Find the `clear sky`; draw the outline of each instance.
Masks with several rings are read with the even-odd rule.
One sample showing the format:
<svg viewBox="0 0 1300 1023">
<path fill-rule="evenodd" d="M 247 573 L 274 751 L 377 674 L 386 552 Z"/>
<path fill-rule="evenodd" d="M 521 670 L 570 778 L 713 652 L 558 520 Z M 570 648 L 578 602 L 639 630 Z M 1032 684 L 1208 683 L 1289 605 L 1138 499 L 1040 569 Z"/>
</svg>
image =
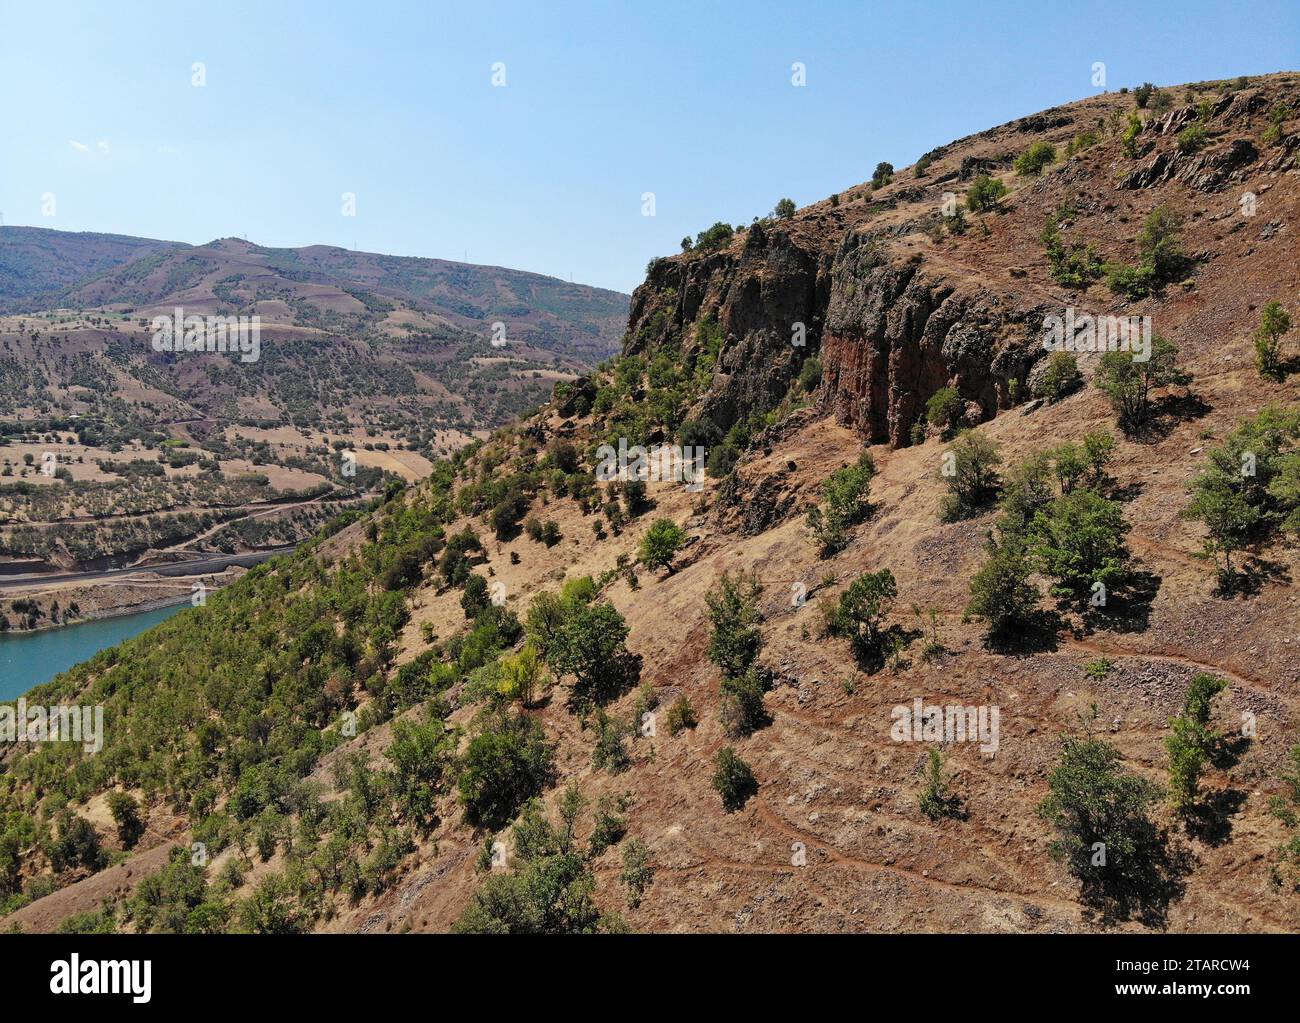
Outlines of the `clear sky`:
<svg viewBox="0 0 1300 1023">
<path fill-rule="evenodd" d="M 1092 64 L 1105 62 L 1108 86 L 1176 83 L 1300 68 L 1300 2 L 1071 2 L 854 3 L 825 0 L 533 2 L 203 2 L 0 0 L 0 209 L 5 223 L 122 233 L 199 243 L 231 234 L 276 247 L 317 243 L 511 266 L 630 292 L 649 261 L 718 219 L 745 224 L 786 195 L 801 206 L 866 179 L 882 158 L 903 167 L 929 147 L 1094 92 Z M 356 194 L 356 217 L 342 216 L 344 192 Z M 793 63 L 806 67 L 806 86 L 791 85 Z M 642 216 L 645 192 L 655 193 L 655 217 Z M 193 63 L 203 62 L 207 84 L 194 86 Z M 495 62 L 505 64 L 505 86 L 492 85 Z M 42 215 L 45 193 L 54 193 L 54 216 Z"/>
</svg>

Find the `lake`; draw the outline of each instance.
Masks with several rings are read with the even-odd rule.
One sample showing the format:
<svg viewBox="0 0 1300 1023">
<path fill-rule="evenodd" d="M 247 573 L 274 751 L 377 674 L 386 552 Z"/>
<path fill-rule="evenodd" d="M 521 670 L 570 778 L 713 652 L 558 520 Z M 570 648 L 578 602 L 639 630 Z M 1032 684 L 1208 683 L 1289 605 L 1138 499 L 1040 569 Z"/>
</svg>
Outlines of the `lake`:
<svg viewBox="0 0 1300 1023">
<path fill-rule="evenodd" d="M 190 606 L 188 601 L 173 606 L 34 632 L 0 632 L 0 702 L 13 700 L 36 686 L 52 680 L 59 673 L 90 658 L 99 650 L 117 645 Z"/>
</svg>

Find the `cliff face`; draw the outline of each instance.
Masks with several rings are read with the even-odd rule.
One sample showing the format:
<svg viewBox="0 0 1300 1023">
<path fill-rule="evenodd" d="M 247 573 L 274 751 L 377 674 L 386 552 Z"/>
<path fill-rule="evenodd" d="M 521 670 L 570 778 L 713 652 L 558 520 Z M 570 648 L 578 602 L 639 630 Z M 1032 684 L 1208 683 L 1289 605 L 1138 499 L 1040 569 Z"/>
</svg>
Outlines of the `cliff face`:
<svg viewBox="0 0 1300 1023">
<path fill-rule="evenodd" d="M 955 386 L 968 403 L 968 419 L 979 422 L 1007 404 L 1008 380 L 1025 375 L 1035 356 L 1027 324 L 1006 318 L 989 292 L 956 285 L 914 259 L 899 260 L 886 252 L 887 240 L 852 226 L 840 232 L 833 252 L 794 238 L 780 228 L 750 231 L 737 252 L 718 252 L 701 259 L 657 261 L 634 296 L 625 354 L 652 352 L 667 344 L 679 344 L 684 357 L 697 353 L 696 325 L 712 319 L 721 329 L 725 341 L 712 384 L 693 413 L 726 429 L 740 417 L 775 406 L 787 392 L 806 357 L 820 352 L 823 373 L 818 403 L 870 441 L 904 445 L 928 398 L 943 387 Z M 802 347 L 793 342 L 800 323 L 804 327 Z"/>
<path fill-rule="evenodd" d="M 863 235 L 846 236 L 835 263 L 826 332 L 822 342 L 823 378 L 820 402 L 841 422 L 858 430 L 868 441 L 907 444 L 913 424 L 924 415 L 926 401 L 939 389 L 954 385 L 967 403 L 967 420 L 981 421 L 1006 404 L 1009 380 L 1023 378 L 1034 355 L 1027 328 L 1007 321 L 989 294 L 963 290 L 926 270 L 918 259 L 895 266 Z M 1002 340 L 1008 333 L 1017 340 Z"/>
<path fill-rule="evenodd" d="M 752 411 L 770 409 L 787 393 L 805 358 L 817 349 L 830 290 L 831 256 L 777 228 L 750 228 L 743 243 L 731 249 L 688 260 L 655 260 L 644 283 L 634 293 L 624 354 L 644 354 L 671 345 L 689 359 L 699 354 L 701 345 L 696 326 L 712 322 L 722 333 L 723 345 L 711 383 L 693 414 L 716 423 L 723 431 Z M 797 329 L 802 323 L 802 344 L 795 343 Z"/>
</svg>

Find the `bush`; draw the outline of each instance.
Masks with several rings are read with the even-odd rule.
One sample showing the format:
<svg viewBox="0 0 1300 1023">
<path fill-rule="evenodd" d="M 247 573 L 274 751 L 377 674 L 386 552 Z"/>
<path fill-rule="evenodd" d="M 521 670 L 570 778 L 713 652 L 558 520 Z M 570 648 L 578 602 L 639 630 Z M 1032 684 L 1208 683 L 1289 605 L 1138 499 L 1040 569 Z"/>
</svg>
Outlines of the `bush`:
<svg viewBox="0 0 1300 1023">
<path fill-rule="evenodd" d="M 815 391 L 820 385 L 822 374 L 822 367 L 819 359 L 814 356 L 807 357 L 801 366 L 797 384 L 801 390 L 808 393 Z"/>
<path fill-rule="evenodd" d="M 1056 151 L 1053 145 L 1044 141 L 1039 141 L 1032 144 L 1015 162 L 1015 170 L 1018 176 L 1039 176 L 1044 168 L 1054 162 L 1056 158 Z"/>
<path fill-rule="evenodd" d="M 720 687 L 722 703 L 720 715 L 725 731 L 733 738 L 747 736 L 770 722 L 764 706 L 764 696 L 768 688 L 768 679 L 766 673 L 755 667 L 750 667 L 742 675 L 724 676 Z"/>
<path fill-rule="evenodd" d="M 1204 147 L 1208 139 L 1208 133 L 1204 125 L 1197 123 L 1193 123 L 1181 130 L 1177 137 L 1177 146 L 1180 152 L 1186 154 L 1193 153 Z"/>
<path fill-rule="evenodd" d="M 1036 811 L 1058 831 L 1051 851 L 1080 880 L 1085 900 L 1117 904 L 1122 913 L 1135 900 L 1141 904 L 1158 897 L 1166 857 L 1163 836 L 1148 816 L 1148 806 L 1161 795 L 1158 786 L 1122 771 L 1119 751 L 1105 741 L 1071 736 L 1064 741 L 1061 758 L 1048 779 L 1049 793 Z"/>
<path fill-rule="evenodd" d="M 1128 553 L 1124 539 L 1128 530 L 1120 505 L 1085 488 L 1059 496 L 1045 511 L 1039 511 L 1031 525 L 1033 556 L 1042 573 L 1058 581 L 1052 588 L 1052 595 L 1080 599 L 1099 594 L 1093 588 L 1100 582 L 1105 589 L 1099 591 L 1103 604 L 1105 591 L 1120 583 L 1128 572 Z"/>
<path fill-rule="evenodd" d="M 135 845 L 146 829 L 139 815 L 139 805 L 134 797 L 127 793 L 115 790 L 109 793 L 107 800 L 109 810 L 117 827 L 119 839 L 123 848 L 128 849 Z"/>
<path fill-rule="evenodd" d="M 1208 465 L 1191 484 L 1192 501 L 1185 515 L 1204 524 L 1208 534 L 1204 544 L 1206 554 L 1222 561 L 1220 569 L 1220 588 L 1229 589 L 1234 577 L 1232 555 L 1269 536 L 1275 529 L 1300 530 L 1300 452 L 1294 444 L 1300 436 L 1300 410 L 1265 406 L 1256 416 L 1244 421 L 1207 455 Z"/>
<path fill-rule="evenodd" d="M 1203 673 L 1193 678 L 1186 696 L 1182 715 L 1170 721 L 1172 733 L 1164 742 L 1169 758 L 1169 801 L 1175 812 L 1186 813 L 1196 803 L 1200 773 L 1204 764 L 1211 756 L 1220 738 L 1208 725 L 1213 697 L 1226 688 L 1226 681 L 1211 674 Z"/>
<path fill-rule="evenodd" d="M 941 430 L 944 435 L 948 435 L 960 425 L 964 411 L 964 403 L 955 387 L 945 387 L 935 392 L 929 399 L 926 406 L 926 421 Z"/>
<path fill-rule="evenodd" d="M 660 518 L 653 522 L 641 540 L 638 552 L 638 559 L 650 569 L 668 568 L 671 575 L 673 559 L 684 543 L 687 537 L 686 532 L 670 519 Z"/>
<path fill-rule="evenodd" d="M 884 619 L 897 595 L 896 581 L 888 568 L 874 573 L 862 573 L 842 594 L 830 617 L 828 624 L 834 634 L 851 639 L 859 658 L 877 656 L 881 652 Z"/>
<path fill-rule="evenodd" d="M 795 202 L 788 198 L 782 198 L 775 204 L 773 215 L 777 220 L 787 220 L 793 217 L 796 210 Z"/>
<path fill-rule="evenodd" d="M 971 596 L 965 616 L 985 621 L 991 638 L 1005 640 L 1030 625 L 1041 595 L 1029 581 L 1031 567 L 1022 542 L 1018 537 L 1004 535 L 1000 540 L 990 540 L 984 563 L 971 579 L 969 587 Z"/>
<path fill-rule="evenodd" d="M 762 645 L 762 636 L 758 626 L 762 619 L 758 604 L 763 588 L 756 576 L 742 572 L 734 576 L 725 571 L 718 583 L 705 594 L 711 628 L 708 656 L 728 676 L 743 675 L 755 661 Z"/>
<path fill-rule="evenodd" d="M 833 473 L 822 486 L 824 506 L 812 509 L 807 516 L 807 524 L 824 557 L 839 550 L 846 544 L 848 528 L 865 520 L 870 515 L 869 488 L 875 473 L 874 461 L 869 452 L 863 452 L 856 465 L 844 467 Z"/>
<path fill-rule="evenodd" d="M 1083 379 L 1078 367 L 1076 355 L 1068 352 L 1053 352 L 1049 357 L 1047 368 L 1035 384 L 1033 395 L 1044 399 L 1050 403 L 1054 403 L 1080 386 Z"/>
<path fill-rule="evenodd" d="M 734 231 L 731 226 L 722 222 L 716 222 L 713 226 L 697 235 L 694 246 L 695 250 L 707 253 L 719 250 L 727 246 L 733 237 Z"/>
<path fill-rule="evenodd" d="M 1161 206 L 1152 210 L 1145 218 L 1137 239 L 1138 261 L 1136 267 L 1118 263 L 1107 264 L 1106 269 L 1109 285 L 1113 291 L 1131 299 L 1143 298 L 1158 291 L 1168 283 L 1181 279 L 1191 269 L 1191 260 L 1182 253 L 1179 243 L 1184 222 L 1180 216 Z"/>
<path fill-rule="evenodd" d="M 476 574 L 471 574 L 466 581 L 460 603 L 466 618 L 471 620 L 475 618 L 490 605 L 487 580 L 483 576 Z"/>
<path fill-rule="evenodd" d="M 941 504 L 941 519 L 950 522 L 969 517 L 994 498 L 1000 482 L 995 467 L 1002 462 L 996 444 L 983 435 L 968 430 L 959 436 L 950 451 L 946 453 L 940 475 L 948 490 Z"/>
<path fill-rule="evenodd" d="M 1150 392 L 1154 389 L 1175 384 L 1187 384 L 1191 377 L 1177 365 L 1178 348 L 1159 335 L 1153 335 L 1150 356 L 1145 362 L 1134 362 L 1133 353 L 1121 351 L 1108 351 L 1103 354 L 1092 383 L 1106 395 L 1117 414 L 1121 428 L 1128 435 L 1140 434 L 1151 422 L 1153 415 Z"/>
<path fill-rule="evenodd" d="M 622 615 L 608 601 L 593 605 L 580 605 L 571 609 L 555 635 L 547 654 L 548 660 L 558 672 L 572 674 L 575 680 L 570 701 L 577 705 L 603 702 L 633 684 L 639 676 L 638 661 L 626 650 L 625 642 L 629 629 Z"/>
<path fill-rule="evenodd" d="M 715 757 L 715 771 L 712 781 L 713 788 L 719 793 L 724 809 L 728 812 L 733 812 L 741 808 L 751 795 L 757 791 L 757 782 L 749 765 L 737 754 L 733 748 L 728 746 L 721 749 Z"/>
<path fill-rule="evenodd" d="M 471 823 L 495 830 L 504 825 L 525 801 L 538 794 L 551 781 L 553 774 L 553 746 L 547 743 L 541 724 L 535 719 L 499 711 L 489 715 L 481 731 L 469 744 L 460 764 L 458 782 L 459 795 Z"/>
<path fill-rule="evenodd" d="M 694 709 L 687 697 L 683 695 L 669 708 L 666 718 L 666 725 L 671 735 L 675 736 L 685 729 L 692 729 L 696 727 L 698 722 Z"/>
<path fill-rule="evenodd" d="M 890 163 L 886 161 L 881 161 L 876 166 L 871 181 L 873 187 L 882 187 L 890 182 L 894 172 L 894 166 Z"/>
<path fill-rule="evenodd" d="M 923 788 L 918 800 L 919 809 L 927 817 L 935 821 L 960 815 L 960 802 L 949 790 L 943 771 L 942 757 L 939 751 L 932 749 L 929 753 Z"/>
<path fill-rule="evenodd" d="M 988 175 L 978 175 L 973 180 L 966 196 L 966 206 L 971 212 L 978 213 L 996 209 L 1000 204 L 1001 199 L 1007 194 L 1007 186 L 999 179 L 992 178 Z"/>
<path fill-rule="evenodd" d="M 1067 247 L 1060 232 L 1061 213 L 1049 217 L 1040 239 L 1045 246 L 1050 276 L 1058 283 L 1070 288 L 1082 290 L 1101 277 L 1104 271 L 1103 261 L 1090 244 L 1077 242 Z"/>
<path fill-rule="evenodd" d="M 1265 307 L 1261 315 L 1260 325 L 1254 335 L 1256 362 L 1257 367 L 1262 376 L 1280 381 L 1285 375 L 1282 368 L 1281 353 L 1281 338 L 1291 329 L 1291 318 L 1279 302 L 1271 300 Z"/>
<path fill-rule="evenodd" d="M 605 770 L 612 774 L 617 774 L 626 770 L 631 764 L 631 758 L 624 742 L 632 731 L 632 725 L 622 718 L 610 715 L 602 709 L 597 709 L 594 716 L 593 723 L 596 739 L 593 751 L 593 767 L 597 770 Z"/>
<path fill-rule="evenodd" d="M 1141 109 L 1146 108 L 1151 97 L 1156 90 L 1153 84 L 1149 82 L 1145 82 L 1134 90 L 1133 94 L 1137 108 Z"/>
<path fill-rule="evenodd" d="M 650 862 L 649 849 L 641 839 L 630 839 L 622 851 L 623 870 L 620 876 L 627 890 L 627 900 L 629 908 L 636 908 L 640 905 L 653 878 L 654 869 Z"/>
</svg>

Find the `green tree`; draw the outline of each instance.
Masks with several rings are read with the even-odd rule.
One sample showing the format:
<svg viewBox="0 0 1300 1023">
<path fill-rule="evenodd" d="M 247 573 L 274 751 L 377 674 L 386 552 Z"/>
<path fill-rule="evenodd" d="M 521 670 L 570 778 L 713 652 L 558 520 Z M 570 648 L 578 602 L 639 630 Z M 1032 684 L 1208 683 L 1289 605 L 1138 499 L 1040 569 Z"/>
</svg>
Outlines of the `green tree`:
<svg viewBox="0 0 1300 1023">
<path fill-rule="evenodd" d="M 1281 338 L 1291 329 L 1291 320 L 1289 315 L 1278 301 L 1270 301 L 1263 310 L 1259 327 L 1254 335 L 1257 368 L 1262 375 L 1272 379 L 1279 380 L 1284 377 L 1281 358 Z"/>
<path fill-rule="evenodd" d="M 1169 721 L 1173 733 L 1164 741 L 1169 758 L 1169 802 L 1177 813 L 1187 813 L 1197 801 L 1199 778 L 1204 764 L 1211 756 L 1220 739 L 1219 734 L 1209 727 L 1212 699 L 1227 686 L 1225 680 L 1204 672 L 1193 679 L 1186 696 L 1182 715 Z"/>
<path fill-rule="evenodd" d="M 1029 582 L 1031 565 L 1022 540 L 1018 537 L 1004 535 L 1000 540 L 990 539 L 984 563 L 972 578 L 969 586 L 971 597 L 965 612 L 967 617 L 983 620 L 987 624 L 989 637 L 1003 641 L 1024 628 L 1032 621 L 1040 599 L 1039 591 Z"/>
<path fill-rule="evenodd" d="M 139 805 L 135 798 L 128 793 L 115 790 L 108 794 L 107 800 L 108 808 L 117 828 L 119 839 L 124 849 L 131 849 L 144 833 L 145 827 L 139 815 Z"/>
<path fill-rule="evenodd" d="M 505 824 L 525 801 L 538 794 L 553 778 L 554 747 L 546 741 L 541 724 L 533 718 L 496 711 L 486 718 L 478 735 L 470 741 L 460 764 L 458 782 L 459 795 L 471 823 L 496 829 Z"/>
<path fill-rule="evenodd" d="M 834 634 L 850 638 L 859 657 L 870 657 L 878 655 L 882 649 L 884 620 L 897 596 L 896 581 L 890 570 L 884 569 L 874 573 L 862 573 L 842 594 L 828 623 Z"/>
<path fill-rule="evenodd" d="M 1068 352 L 1053 352 L 1048 358 L 1047 366 L 1042 375 L 1035 383 L 1033 396 L 1045 399 L 1050 403 L 1057 402 L 1077 388 L 1082 382 L 1082 375 L 1078 368 L 1076 355 Z"/>
<path fill-rule="evenodd" d="M 1015 161 L 1015 170 L 1018 176 L 1039 176 L 1043 169 L 1055 161 L 1056 157 L 1056 148 L 1051 144 L 1044 141 L 1038 141 L 1031 144 L 1029 148 Z"/>
<path fill-rule="evenodd" d="M 1087 599 L 1091 593 L 1093 599 L 1120 583 L 1128 572 L 1128 553 L 1125 540 L 1128 529 L 1120 505 L 1085 488 L 1062 495 L 1046 509 L 1037 513 L 1031 527 L 1031 552 L 1041 571 L 1057 581 L 1052 588 L 1053 595 Z M 1101 583 L 1106 590 L 1095 590 L 1096 583 Z"/>
<path fill-rule="evenodd" d="M 731 746 L 721 748 L 715 758 L 715 771 L 712 781 L 713 787 L 720 795 L 724 809 L 728 812 L 733 812 L 741 808 L 748 799 L 757 789 L 757 782 L 750 767 L 735 751 Z"/>
<path fill-rule="evenodd" d="M 1121 428 L 1128 435 L 1138 434 L 1149 425 L 1153 417 L 1151 391 L 1165 386 L 1187 384 L 1192 377 L 1177 364 L 1178 348 L 1159 334 L 1152 337 L 1149 360 L 1139 362 L 1133 360 L 1133 353 L 1121 351 L 1107 351 L 1102 355 L 1093 384 L 1106 395 L 1117 414 Z"/>
<path fill-rule="evenodd" d="M 1160 788 L 1149 781 L 1123 772 L 1119 751 L 1104 741 L 1083 737 L 1065 738 L 1061 757 L 1048 779 L 1048 795 L 1037 808 L 1037 813 L 1055 828 L 1058 836 L 1052 846 L 1053 855 L 1064 862 L 1081 883 L 1085 899 L 1113 904 L 1123 912 L 1134 902 L 1147 903 L 1159 887 L 1158 870 L 1166 860 L 1163 837 L 1149 817 L 1149 808 L 1160 796 Z"/>
<path fill-rule="evenodd" d="M 870 515 L 871 507 L 869 499 L 870 485 L 875 473 L 874 461 L 869 452 L 863 452 L 856 464 L 844 467 L 831 474 L 822 487 L 823 504 L 810 510 L 806 521 L 821 554 L 825 557 L 843 548 L 847 542 L 849 528 L 863 521 Z"/>
<path fill-rule="evenodd" d="M 974 213 L 978 213 L 994 210 L 998 208 L 1002 199 L 1008 192 L 1007 186 L 999 179 L 993 178 L 986 174 L 982 174 L 975 177 L 972 181 L 965 200 L 967 208 Z"/>
<path fill-rule="evenodd" d="M 960 800 L 951 793 L 943 768 L 942 756 L 938 750 L 930 749 L 922 789 L 918 801 L 919 809 L 927 817 L 935 821 L 960 815 Z"/>
<path fill-rule="evenodd" d="M 673 559 L 684 543 L 687 537 L 686 532 L 669 518 L 659 518 L 653 522 L 641 540 L 638 555 L 639 560 L 650 569 L 668 568 L 671 575 Z"/>
<path fill-rule="evenodd" d="M 948 436 L 960 425 L 964 412 L 964 403 L 955 387 L 946 387 L 937 391 L 928 399 L 926 407 L 926 419 L 929 424 L 938 428 L 944 436 Z"/>
<path fill-rule="evenodd" d="M 945 521 L 954 521 L 971 516 L 995 497 L 1000 483 L 996 467 L 1001 463 L 1001 457 L 994 442 L 982 434 L 972 431 L 965 431 L 960 435 L 944 457 L 939 474 L 948 490 L 941 504 L 941 518 Z"/>
<path fill-rule="evenodd" d="M 548 654 L 548 659 L 557 672 L 575 676 L 571 702 L 579 705 L 603 702 L 634 683 L 639 674 L 635 660 L 626 649 L 625 643 L 629 629 L 623 616 L 608 601 L 592 605 L 582 605 L 573 610 L 561 627 Z"/>
<path fill-rule="evenodd" d="M 756 660 L 762 644 L 762 636 L 759 628 L 762 618 L 759 603 L 763 588 L 757 576 L 742 571 L 734 575 L 725 571 L 717 584 L 708 591 L 705 598 L 711 625 L 708 653 L 710 658 L 728 676 L 742 676 Z"/>
<path fill-rule="evenodd" d="M 795 203 L 790 198 L 782 198 L 775 204 L 773 215 L 777 220 L 787 220 L 792 218 L 796 211 Z"/>
</svg>

